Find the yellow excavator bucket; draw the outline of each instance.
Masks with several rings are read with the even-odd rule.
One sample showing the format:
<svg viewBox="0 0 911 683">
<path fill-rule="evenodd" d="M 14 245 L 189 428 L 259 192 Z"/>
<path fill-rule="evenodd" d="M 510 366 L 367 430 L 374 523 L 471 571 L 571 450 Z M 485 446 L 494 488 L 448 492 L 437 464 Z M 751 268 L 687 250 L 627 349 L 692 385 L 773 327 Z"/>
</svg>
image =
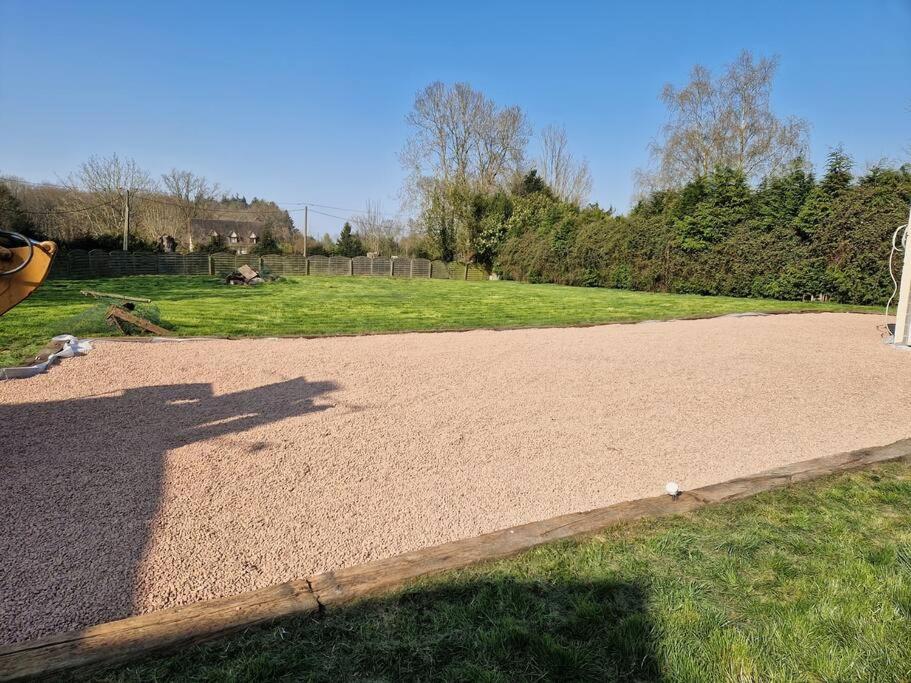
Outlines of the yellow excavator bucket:
<svg viewBox="0 0 911 683">
<path fill-rule="evenodd" d="M 52 242 L 36 242 L 16 233 L 0 232 L 0 315 L 4 314 L 30 295 L 38 287 L 43 283 L 50 269 L 53 258 L 57 250 L 56 244 Z M 10 246 L 2 246 L 3 242 Z"/>
</svg>

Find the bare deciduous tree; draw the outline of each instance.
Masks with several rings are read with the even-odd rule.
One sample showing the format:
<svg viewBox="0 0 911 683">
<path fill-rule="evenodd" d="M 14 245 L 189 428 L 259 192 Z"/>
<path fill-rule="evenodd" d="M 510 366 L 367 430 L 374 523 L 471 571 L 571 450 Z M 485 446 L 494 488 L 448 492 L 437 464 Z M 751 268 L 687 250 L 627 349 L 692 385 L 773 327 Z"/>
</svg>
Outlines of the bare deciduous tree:
<svg viewBox="0 0 911 683">
<path fill-rule="evenodd" d="M 87 202 L 98 207 L 70 217 L 68 221 L 72 223 L 78 221 L 82 223 L 80 232 L 95 236 L 119 232 L 123 223 L 125 195 L 123 191 L 128 190 L 132 193 L 156 191 L 156 185 L 152 177 L 131 158 L 122 159 L 114 154 L 110 156 L 92 156 L 79 166 L 78 170 L 67 179 L 66 184 L 71 189 L 62 205 L 64 210 L 72 211 L 85 207 Z M 135 206 L 131 206 L 131 219 L 135 214 Z"/>
<path fill-rule="evenodd" d="M 718 79 L 713 79 L 708 69 L 698 65 L 692 69 L 690 82 L 680 90 L 670 84 L 664 87 L 661 98 L 668 108 L 671 119 L 662 130 L 662 140 L 653 144 L 651 150 L 657 169 L 639 175 L 639 183 L 652 189 L 674 187 L 722 166 L 741 170 L 751 181 L 777 173 L 795 158 L 806 155 L 808 124 L 795 116 L 782 121 L 771 110 L 770 97 L 778 59 L 761 58 L 757 62 L 749 51 L 743 51 Z"/>
<path fill-rule="evenodd" d="M 539 163 L 539 170 L 542 178 L 561 199 L 579 206 L 588 201 L 592 188 L 592 179 L 587 160 L 577 161 L 569 150 L 567 136 L 564 128 L 551 125 L 542 130 L 542 151 Z"/>
<path fill-rule="evenodd" d="M 516 106 L 501 108 L 483 94 L 465 83 L 457 83 L 451 87 L 436 81 L 417 93 L 412 111 L 405 118 L 412 132 L 401 154 L 402 165 L 410 171 L 405 197 L 419 205 L 433 240 L 441 243 L 440 254 L 449 259 L 452 255 L 450 245 L 468 244 L 471 240 L 464 235 L 466 224 L 462 217 L 469 212 L 464 202 L 474 192 L 491 192 L 504 185 L 522 170 L 530 129 L 523 112 Z M 471 258 L 470 249 L 461 256 Z"/>
<path fill-rule="evenodd" d="M 369 252 L 377 254 L 390 254 L 393 248 L 401 234 L 402 230 L 398 222 L 389 218 L 385 218 L 382 212 L 380 203 L 369 199 L 366 203 L 365 213 L 351 218 L 351 222 L 354 226 L 358 237 Z"/>
<path fill-rule="evenodd" d="M 187 232 L 188 246 L 189 251 L 193 250 L 193 237 L 191 227 L 191 221 L 206 214 L 210 203 L 214 201 L 219 189 L 218 185 L 207 181 L 205 177 L 197 175 L 189 171 L 173 169 L 168 173 L 162 175 L 162 181 L 165 189 L 174 201 L 180 216 L 184 223 Z"/>
<path fill-rule="evenodd" d="M 529 133 L 529 128 L 523 112 L 517 107 L 498 108 L 494 102 L 464 82 L 449 87 L 438 81 L 429 85 L 416 96 L 413 109 L 405 118 L 413 132 L 401 155 L 402 162 L 416 178 L 433 177 L 446 182 L 464 183 L 484 189 L 490 189 L 505 181 L 521 168 Z"/>
</svg>

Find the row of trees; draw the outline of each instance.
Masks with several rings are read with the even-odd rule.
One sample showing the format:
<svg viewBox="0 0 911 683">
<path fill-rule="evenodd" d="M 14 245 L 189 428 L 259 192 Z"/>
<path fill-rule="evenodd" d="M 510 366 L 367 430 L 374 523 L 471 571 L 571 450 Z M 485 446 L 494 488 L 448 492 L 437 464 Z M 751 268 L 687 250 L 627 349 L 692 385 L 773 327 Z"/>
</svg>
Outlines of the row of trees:
<svg viewBox="0 0 911 683">
<path fill-rule="evenodd" d="M 408 173 L 404 195 L 419 216 L 423 239 L 418 248 L 431 257 L 451 260 L 457 257 L 471 261 L 478 260 L 477 204 L 504 191 L 520 180 L 529 163 L 526 152 L 532 130 L 523 111 L 517 106 L 500 107 L 482 93 L 463 83 L 448 86 L 436 81 L 417 94 L 412 111 L 405 118 L 412 132 L 401 153 L 401 160 Z M 587 162 L 575 159 L 570 152 L 565 129 L 550 125 L 542 131 L 542 156 L 537 163 L 544 180 L 562 200 L 579 205 L 587 200 L 591 190 L 591 178 Z"/>
<path fill-rule="evenodd" d="M 343 256 L 351 258 L 365 255 L 369 252 L 360 234 L 354 230 L 350 222 L 345 222 L 338 237 L 334 238 L 326 232 L 321 240 L 311 240 L 308 245 L 307 253 L 310 255 Z"/>
<path fill-rule="evenodd" d="M 153 249 L 162 235 L 175 237 L 182 249 L 191 251 L 205 246 L 209 236 L 194 234 L 190 227 L 192 219 L 201 218 L 258 221 L 279 241 L 289 242 L 296 231 L 290 215 L 273 202 L 256 198 L 248 202 L 245 197 L 227 196 L 218 185 L 190 171 L 174 169 L 156 179 L 133 160 L 113 156 L 106 157 L 92 156 L 60 184 L 35 184 L 6 176 L 0 182 L 0 228 L 6 229 L 14 223 L 19 231 L 37 237 L 55 240 L 64 246 L 121 248 L 125 212 L 129 206 L 131 249 Z"/>
<path fill-rule="evenodd" d="M 888 268 L 892 231 L 907 221 L 911 190 L 911 164 L 899 167 L 877 166 L 856 179 L 851 173 L 851 160 L 839 149 L 831 154 L 824 174 L 818 180 L 799 159 L 791 163 L 787 170 L 752 187 L 742 169 L 720 168 L 674 189 L 659 191 L 640 201 L 628 216 L 617 216 L 594 205 L 582 209 L 557 198 L 545 186 L 530 193 L 505 197 L 496 207 L 494 223 L 498 226 L 493 267 L 506 277 L 518 280 L 684 293 L 800 299 L 810 296 L 863 304 L 884 304 L 893 290 Z"/>
<path fill-rule="evenodd" d="M 413 131 L 401 157 L 409 173 L 406 191 L 421 215 L 418 255 L 478 263 L 508 278 L 529 281 L 694 293 L 795 298 L 822 296 L 855 303 L 884 303 L 893 289 L 888 269 L 891 232 L 906 220 L 911 194 L 911 166 L 880 163 L 855 179 L 850 158 L 841 148 L 831 152 L 823 175 L 817 179 L 806 160 L 809 124 L 797 117 L 779 118 L 771 109 L 771 94 L 777 62 L 743 53 L 717 77 L 697 65 L 685 87 L 665 86 L 661 96 L 668 109 L 668 121 L 651 147 L 651 167 L 637 172 L 639 199 L 627 217 L 586 203 L 592 183 L 587 164 L 572 157 L 564 130 L 552 126 L 542 133 L 542 157 L 529 162 L 526 151 L 531 129 L 518 107 L 500 108 L 464 83 L 449 87 L 436 83 L 419 92 L 407 121 Z"/>
</svg>

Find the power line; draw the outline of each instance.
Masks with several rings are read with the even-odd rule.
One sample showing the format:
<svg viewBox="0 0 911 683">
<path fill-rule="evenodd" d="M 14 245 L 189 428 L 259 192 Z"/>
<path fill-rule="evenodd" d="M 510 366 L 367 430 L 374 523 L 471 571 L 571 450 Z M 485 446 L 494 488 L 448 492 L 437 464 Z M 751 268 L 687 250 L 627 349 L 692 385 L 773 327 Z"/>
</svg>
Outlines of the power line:
<svg viewBox="0 0 911 683">
<path fill-rule="evenodd" d="M 361 214 L 374 214 L 384 218 L 395 218 L 395 215 L 373 210 L 357 209 L 327 205 L 323 205 L 318 203 L 302 201 L 303 202 L 277 202 L 278 204 L 285 205 L 307 205 L 311 207 L 318 207 L 318 208 L 335 210 Z M 298 211 L 303 209 L 291 209 L 288 211 Z"/>
<path fill-rule="evenodd" d="M 323 216 L 335 218 L 341 220 L 346 221 L 347 219 L 343 217 L 319 211 L 315 209 L 311 208 L 310 211 L 311 213 L 315 213 Z"/>
<path fill-rule="evenodd" d="M 90 211 L 97 208 L 113 205 L 114 203 L 112 199 L 104 202 L 90 206 L 67 210 L 36 211 L 34 210 L 22 209 L 23 213 L 26 213 L 34 215 L 56 215 L 69 214 Z"/>
<path fill-rule="evenodd" d="M 280 204 L 295 206 L 296 205 L 307 205 L 311 207 L 341 211 L 345 211 L 353 213 L 380 213 L 378 212 L 372 212 L 368 210 L 342 207 L 330 205 L 323 205 L 318 203 L 306 201 L 302 201 L 298 202 L 276 202 Z"/>
</svg>

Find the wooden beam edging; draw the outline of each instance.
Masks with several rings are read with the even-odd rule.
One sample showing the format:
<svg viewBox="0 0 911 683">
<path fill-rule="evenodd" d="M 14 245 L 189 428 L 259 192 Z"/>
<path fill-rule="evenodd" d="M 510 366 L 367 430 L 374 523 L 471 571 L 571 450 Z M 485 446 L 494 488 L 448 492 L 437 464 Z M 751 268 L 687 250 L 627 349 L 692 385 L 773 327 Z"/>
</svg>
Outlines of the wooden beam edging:
<svg viewBox="0 0 911 683">
<path fill-rule="evenodd" d="M 96 668 L 131 661 L 148 654 L 190 644 L 261 623 L 294 615 L 317 611 L 320 607 L 306 580 L 289 582 L 242 594 L 175 607 L 101 624 L 76 631 L 57 634 L 0 648 L 0 680 L 18 680 L 28 678 L 46 678 L 52 674 L 79 668 Z"/>
<path fill-rule="evenodd" d="M 546 543 L 591 535 L 613 524 L 690 512 L 712 504 L 734 501 L 789 485 L 892 460 L 911 459 L 911 437 L 886 445 L 811 459 L 681 493 L 676 500 L 666 495 L 632 500 L 589 511 L 568 514 L 414 551 L 362 565 L 335 570 L 241 594 L 167 609 L 21 643 L 0 647 L 0 681 L 39 677 L 77 668 L 96 668 L 125 663 L 152 654 L 210 639 L 233 631 L 295 615 L 313 613 L 367 596 L 398 588 L 419 577 L 509 557 Z"/>
</svg>

